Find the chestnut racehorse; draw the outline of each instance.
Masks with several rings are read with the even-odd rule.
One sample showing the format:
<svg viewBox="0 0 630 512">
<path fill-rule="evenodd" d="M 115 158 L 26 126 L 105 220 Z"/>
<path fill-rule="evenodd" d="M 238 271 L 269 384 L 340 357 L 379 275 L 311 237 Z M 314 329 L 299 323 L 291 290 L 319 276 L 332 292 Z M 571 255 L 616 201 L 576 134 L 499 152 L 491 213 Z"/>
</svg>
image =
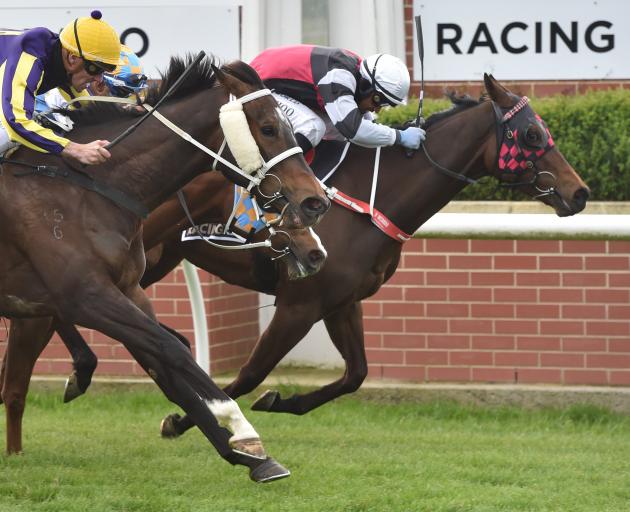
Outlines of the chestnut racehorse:
<svg viewBox="0 0 630 512">
<path fill-rule="evenodd" d="M 7 451 L 21 452 L 21 425 L 26 391 L 34 363 L 60 320 L 94 329 L 121 342 L 170 399 L 185 410 L 223 458 L 232 463 L 248 466 L 252 480 L 267 481 L 289 475 L 288 471 L 265 454 L 260 438 L 236 405 L 194 361 L 189 351 L 157 322 L 152 307 L 138 283 L 146 265 L 139 211 L 154 209 L 170 195 L 209 166 L 208 157 L 152 118 L 112 149 L 112 158 L 103 165 L 79 170 L 54 155 L 43 155 L 21 147 L 3 166 L 0 182 L 0 240 L 4 249 L 0 265 L 0 315 L 12 318 L 1 392 L 7 415 Z M 265 162 L 297 146 L 289 125 L 253 69 L 240 61 L 217 69 L 208 58 L 196 64 L 178 89 L 159 109 L 162 114 L 206 147 L 218 148 L 223 138 L 219 123 L 219 108 L 228 102 L 230 94 L 244 99 L 231 110 L 243 110 L 248 128 Z M 281 195 L 304 226 L 316 223 L 330 204 L 300 153 L 291 155 L 272 167 L 273 179 L 264 179 L 257 189 L 267 195 Z M 75 116 L 73 139 L 80 142 L 111 138 L 136 122 L 137 113 L 108 105 L 85 108 Z M 193 60 L 174 59 L 159 88 L 153 88 L 147 101 L 155 105 Z M 66 178 L 74 176 L 74 182 L 67 183 Z"/>
</svg>

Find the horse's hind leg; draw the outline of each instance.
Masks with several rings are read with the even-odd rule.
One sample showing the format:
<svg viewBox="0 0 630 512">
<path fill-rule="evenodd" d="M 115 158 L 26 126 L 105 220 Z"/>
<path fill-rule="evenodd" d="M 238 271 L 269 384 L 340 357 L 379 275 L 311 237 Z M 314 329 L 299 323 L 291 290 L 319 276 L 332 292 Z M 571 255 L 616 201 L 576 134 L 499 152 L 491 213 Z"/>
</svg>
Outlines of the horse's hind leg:
<svg viewBox="0 0 630 512">
<path fill-rule="evenodd" d="M 85 340 L 78 330 L 73 324 L 56 320 L 54 326 L 62 341 L 69 351 L 72 357 L 73 371 L 66 381 L 64 393 L 64 402 L 68 402 L 85 393 L 91 382 L 92 377 L 97 365 L 98 361 L 97 357 L 87 344 Z"/>
<path fill-rule="evenodd" d="M 6 416 L 6 436 L 8 453 L 20 453 L 22 449 L 22 421 L 29 384 L 35 363 L 41 352 L 51 338 L 53 331 L 51 317 L 31 319 L 12 319 L 5 357 L 5 365 L 2 386 L 2 398 L 5 406 Z"/>
<path fill-rule="evenodd" d="M 54 326 L 64 344 L 69 351 L 72 357 L 73 371 L 66 381 L 64 392 L 64 402 L 67 403 L 84 394 L 91 383 L 91 380 L 98 363 L 97 357 L 87 344 L 85 340 L 76 327 L 72 324 L 57 320 Z M 159 324 L 166 330 L 178 338 L 190 351 L 191 347 L 190 343 L 183 335 L 163 324 Z"/>
<path fill-rule="evenodd" d="M 367 362 L 365 352 L 361 302 L 356 302 L 338 310 L 324 319 L 324 321 L 332 341 L 344 359 L 346 367 L 343 377 L 321 388 L 302 395 L 297 394 L 287 399 L 282 399 L 277 391 L 268 391 L 264 394 L 252 405 L 252 409 L 273 412 L 284 412 L 302 415 L 344 394 L 351 393 L 358 389 L 367 375 Z"/>
</svg>

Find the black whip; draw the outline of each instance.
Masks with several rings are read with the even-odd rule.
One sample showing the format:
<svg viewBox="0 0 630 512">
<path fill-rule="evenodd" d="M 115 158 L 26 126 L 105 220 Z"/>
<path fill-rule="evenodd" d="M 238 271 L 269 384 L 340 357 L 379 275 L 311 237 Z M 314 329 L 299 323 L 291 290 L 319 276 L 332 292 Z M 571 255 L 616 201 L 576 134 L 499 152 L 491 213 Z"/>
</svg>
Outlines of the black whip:
<svg viewBox="0 0 630 512">
<path fill-rule="evenodd" d="M 178 88 L 188 75 L 199 63 L 206 55 L 204 51 L 200 51 L 194 61 L 186 68 L 182 74 L 156 104 L 151 110 L 146 112 L 140 119 L 118 136 L 105 147 L 105 149 L 110 149 L 133 132 L 140 125 L 151 116 L 154 111 Z"/>
</svg>

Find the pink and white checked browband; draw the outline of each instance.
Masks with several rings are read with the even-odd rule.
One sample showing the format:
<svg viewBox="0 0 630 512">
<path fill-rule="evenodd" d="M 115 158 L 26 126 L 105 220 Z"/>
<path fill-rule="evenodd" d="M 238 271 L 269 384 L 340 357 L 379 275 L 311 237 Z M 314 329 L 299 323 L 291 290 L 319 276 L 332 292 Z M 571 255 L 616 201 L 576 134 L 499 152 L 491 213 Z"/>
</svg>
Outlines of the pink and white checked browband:
<svg viewBox="0 0 630 512">
<path fill-rule="evenodd" d="M 529 99 L 527 96 L 523 96 L 515 106 L 503 116 L 502 120 L 502 124 L 510 119 L 524 107 L 529 103 Z"/>
</svg>

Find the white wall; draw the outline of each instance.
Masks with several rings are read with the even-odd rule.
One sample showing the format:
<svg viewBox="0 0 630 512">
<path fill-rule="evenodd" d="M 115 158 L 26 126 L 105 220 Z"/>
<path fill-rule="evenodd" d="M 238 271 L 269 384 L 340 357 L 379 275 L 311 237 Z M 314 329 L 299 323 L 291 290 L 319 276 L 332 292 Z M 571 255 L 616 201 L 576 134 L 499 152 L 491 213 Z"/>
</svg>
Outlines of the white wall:
<svg viewBox="0 0 630 512">
<path fill-rule="evenodd" d="M 485 0 L 482 4 L 457 0 L 442 0 L 436 1 L 414 0 L 414 14 L 422 14 L 425 55 L 425 80 L 479 80 L 484 72 L 493 73 L 500 79 L 515 80 L 630 79 L 630 3 L 626 0 L 530 0 L 521 6 L 500 0 Z M 557 35 L 559 29 L 569 41 L 569 45 Z M 415 78 L 419 79 L 419 65 L 417 61 Z"/>
<path fill-rule="evenodd" d="M 330 46 L 344 47 L 364 56 L 379 52 L 390 53 L 404 59 L 404 12 L 401 0 L 330 0 L 328 14 Z M 242 48 L 242 59 L 248 61 L 264 49 L 273 46 L 302 43 L 301 0 L 243 0 Z"/>
<path fill-rule="evenodd" d="M 301 22 L 301 1 L 297 0 L 244 0 L 242 10 L 243 14 L 242 21 L 242 44 L 241 59 L 247 62 L 251 60 L 264 49 L 269 47 L 296 44 L 301 42 L 302 27 Z"/>
<path fill-rule="evenodd" d="M 399 57 L 404 61 L 405 57 L 404 42 L 404 14 L 402 0 L 351 0 L 337 1 L 331 0 L 329 13 L 330 33 L 330 46 L 347 48 L 363 56 L 367 56 L 376 53 L 389 53 Z"/>
<path fill-rule="evenodd" d="M 201 50 L 211 53 L 223 60 L 231 60 L 239 57 L 239 18 L 238 3 L 233 0 L 183 0 L 179 2 L 172 0 L 135 0 L 129 3 L 109 0 L 101 0 L 97 7 L 103 14 L 103 19 L 112 25 L 121 36 L 129 29 L 140 31 L 146 36 L 147 45 L 143 44 L 142 37 L 132 32 L 124 42 L 136 52 L 146 53 L 139 55 L 149 78 L 159 78 L 158 70 L 165 70 L 172 55 L 184 56 L 187 52 L 196 53 Z M 75 18 L 89 15 L 94 8 L 94 2 L 85 0 L 21 0 L 10 8 L 0 2 L 0 17 L 3 28 L 25 28 L 44 26 L 54 31 L 58 31 Z"/>
<path fill-rule="evenodd" d="M 342 358 L 332 343 L 325 327 L 324 323 L 321 321 L 315 324 L 304 339 L 298 343 L 280 363 L 280 365 L 291 365 L 314 366 L 325 368 L 329 368 L 344 367 L 344 363 Z M 261 334 L 267 327 L 275 312 L 275 307 L 268 305 L 273 304 L 274 298 L 268 295 L 263 294 L 259 294 L 259 324 Z"/>
</svg>

